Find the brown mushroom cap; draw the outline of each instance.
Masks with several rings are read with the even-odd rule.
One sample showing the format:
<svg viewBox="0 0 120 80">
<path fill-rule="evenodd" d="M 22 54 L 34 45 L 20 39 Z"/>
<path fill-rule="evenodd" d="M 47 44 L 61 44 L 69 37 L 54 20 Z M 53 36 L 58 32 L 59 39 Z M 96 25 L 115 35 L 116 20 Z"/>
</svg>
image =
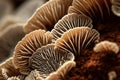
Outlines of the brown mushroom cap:
<svg viewBox="0 0 120 80">
<path fill-rule="evenodd" d="M 118 53 L 119 52 L 119 48 L 117 44 L 113 42 L 107 41 L 101 41 L 100 43 L 96 44 L 95 48 L 94 46 L 94 51 L 97 52 L 111 52 Z"/>
<path fill-rule="evenodd" d="M 116 15 L 120 17 L 120 0 L 111 0 L 112 6 L 112 12 Z"/>
<path fill-rule="evenodd" d="M 92 45 L 93 47 L 95 43 L 98 42 L 99 38 L 99 33 L 94 29 L 92 29 L 88 27 L 76 27 L 78 28 L 71 29 L 64 33 L 61 37 L 62 38 L 57 39 L 55 43 L 55 45 L 56 43 L 55 48 L 60 48 L 60 49 L 68 51 L 74 53 L 75 56 L 80 55 L 85 49 L 92 48 Z"/>
<path fill-rule="evenodd" d="M 27 33 L 37 29 L 40 29 L 51 30 L 56 22 L 60 19 L 66 14 L 67 14 L 68 7 L 71 5 L 72 1 L 73 0 L 52 0 L 54 1 L 49 1 L 43 5 L 39 8 L 37 10 L 33 15 L 27 22 L 24 27 L 25 31 L 26 33 L 27 31 Z"/>
<path fill-rule="evenodd" d="M 47 32 L 43 30 L 36 30 L 28 34 L 17 44 L 15 48 L 15 52 L 13 56 L 15 67 L 20 69 L 20 72 L 23 74 L 28 74 L 30 72 L 28 64 L 29 64 L 29 59 L 36 50 L 42 46 L 43 46 L 52 42 L 52 34 L 51 36 L 50 32 Z"/>
<path fill-rule="evenodd" d="M 50 44 L 45 46 L 44 46 L 40 48 L 34 53 L 30 59 L 30 63 L 29 61 L 30 65 L 30 67 L 33 69 L 38 69 L 36 70 L 40 71 L 40 75 L 44 78 L 46 78 L 50 73 L 54 72 L 66 62 L 69 61 L 73 61 L 74 59 L 74 55 L 71 53 L 69 53 L 65 51 L 58 49 L 54 49 L 55 44 L 54 46 L 54 44 Z"/>
<path fill-rule="evenodd" d="M 2 69 L 3 69 L 7 72 L 5 73 L 7 77 L 17 76 L 20 75 L 19 69 L 16 69 L 13 63 L 13 58 L 10 58 L 8 59 L 2 63 L 0 65 L 0 80 L 4 80 L 5 78 L 3 74 L 2 73 Z"/>
<path fill-rule="evenodd" d="M 56 42 L 54 41 L 61 37 L 62 34 L 68 30 L 76 27 L 82 27 L 80 26 L 84 27 L 82 26 L 87 27 L 93 28 L 92 27 L 92 21 L 89 17 L 81 15 L 80 15 L 73 13 L 71 14 L 69 14 L 65 16 L 60 20 L 58 22 L 54 27 L 52 31 L 51 32 L 53 36 L 53 42 Z"/>
<path fill-rule="evenodd" d="M 111 8 L 111 5 L 110 0 L 73 0 L 72 6 L 69 8 L 68 12 L 71 13 L 75 13 L 85 15 L 90 17 L 91 19 L 92 17 L 93 22 L 98 21 L 103 21 L 108 18 L 110 17 L 111 11 L 110 12 Z"/>
</svg>

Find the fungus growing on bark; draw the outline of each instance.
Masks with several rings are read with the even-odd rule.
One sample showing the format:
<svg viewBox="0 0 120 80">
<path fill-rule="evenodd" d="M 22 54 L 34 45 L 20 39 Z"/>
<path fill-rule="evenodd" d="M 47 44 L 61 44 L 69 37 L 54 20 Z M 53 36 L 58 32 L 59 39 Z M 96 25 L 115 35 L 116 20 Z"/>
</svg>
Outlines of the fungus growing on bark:
<svg viewBox="0 0 120 80">
<path fill-rule="evenodd" d="M 78 28 L 71 29 L 64 33 L 61 37 L 62 38 L 57 39 L 55 43 L 55 45 L 56 43 L 55 48 L 59 48 L 63 50 L 65 50 L 71 52 L 75 54 L 75 56 L 80 55 L 85 49 L 92 48 L 92 46 L 93 46 L 98 42 L 99 38 L 99 33 L 94 29 L 92 29 L 88 27 L 76 27 Z"/>
<path fill-rule="evenodd" d="M 81 15 L 80 15 L 73 13 L 71 14 L 69 14 L 65 16 L 60 20 L 58 22 L 54 27 L 52 31 L 51 32 L 53 36 L 53 42 L 56 42 L 54 41 L 61 37 L 61 35 L 65 32 L 70 29 L 72 29 L 76 27 L 82 27 L 80 26 L 84 27 L 88 27 L 92 28 L 92 21 L 89 17 Z"/>
<path fill-rule="evenodd" d="M 14 66 L 13 62 L 13 58 L 10 58 L 8 59 L 2 63 L 0 65 L 0 80 L 3 80 L 8 78 L 9 77 L 16 76 L 20 75 L 19 69 L 16 69 Z"/>
<path fill-rule="evenodd" d="M 101 41 L 100 43 L 96 44 L 95 48 L 94 46 L 94 51 L 97 52 L 111 52 L 118 53 L 119 51 L 119 47 L 116 43 L 108 41 Z"/>
<path fill-rule="evenodd" d="M 28 74 L 30 71 L 28 64 L 29 66 L 29 59 L 35 51 L 39 48 L 52 42 L 52 34 L 51 36 L 50 32 L 47 32 L 43 30 L 36 30 L 28 34 L 16 45 L 15 50 L 13 57 L 15 66 L 17 68 L 21 70 L 19 71 L 23 74 Z"/>
<path fill-rule="evenodd" d="M 111 11 L 111 5 L 110 0 L 73 0 L 72 6 L 69 8 L 68 12 L 71 13 L 75 13 L 85 15 L 90 17 L 91 19 L 92 17 L 93 22 L 97 22 L 98 24 L 99 21 L 103 21 L 108 18 L 109 18 L 109 17 L 111 13 L 110 9 Z"/>
<path fill-rule="evenodd" d="M 37 10 L 33 15 L 27 22 L 24 27 L 25 31 L 26 33 L 27 31 L 27 33 L 37 29 L 51 30 L 53 27 L 55 23 L 57 23 L 58 20 L 62 18 L 65 14 L 67 14 L 68 7 L 71 5 L 72 1 L 73 0 L 52 0 L 54 1 L 49 1 L 43 5 L 39 8 Z"/>
<path fill-rule="evenodd" d="M 120 17 L 120 0 L 111 0 L 112 6 L 112 12 L 116 15 Z"/>
<path fill-rule="evenodd" d="M 40 72 L 40 76 L 43 78 L 47 78 L 50 74 L 50 73 L 55 72 L 58 74 L 56 75 L 62 78 L 63 78 L 66 73 L 73 67 L 76 65 L 72 62 L 67 62 L 69 61 L 73 61 L 74 59 L 74 55 L 71 53 L 58 49 L 54 49 L 55 44 L 54 46 L 54 44 L 50 44 L 45 46 L 44 46 L 40 48 L 34 53 L 30 59 L 30 66 L 33 70 L 36 69 Z M 51 78 L 50 76 L 49 78 Z"/>
<path fill-rule="evenodd" d="M 23 24 L 15 24 L 7 27 L 6 26 L 6 30 L 5 28 L 2 32 L 1 30 L 0 37 L 0 61 L 2 61 L 9 57 L 11 54 L 12 56 L 13 50 L 18 42 L 19 41 L 23 38 L 25 34 L 23 30 Z"/>
</svg>

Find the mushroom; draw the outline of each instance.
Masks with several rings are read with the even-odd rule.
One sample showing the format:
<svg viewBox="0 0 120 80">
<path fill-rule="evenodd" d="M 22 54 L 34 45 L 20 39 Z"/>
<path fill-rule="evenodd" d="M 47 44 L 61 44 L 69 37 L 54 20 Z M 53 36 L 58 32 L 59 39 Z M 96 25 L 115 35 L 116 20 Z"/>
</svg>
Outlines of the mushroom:
<svg viewBox="0 0 120 80">
<path fill-rule="evenodd" d="M 3 80 L 13 76 L 16 76 L 21 75 L 19 71 L 19 69 L 16 69 L 13 63 L 13 58 L 12 57 L 8 59 L 7 60 L 0 64 L 0 80 Z"/>
<path fill-rule="evenodd" d="M 40 76 L 39 71 L 38 72 L 35 68 L 35 70 L 31 71 L 29 75 L 24 79 L 26 80 L 42 80 L 44 79 Z"/>
<path fill-rule="evenodd" d="M 19 71 L 23 74 L 29 74 L 30 70 L 28 64 L 29 66 L 29 59 L 36 50 L 41 47 L 50 43 L 51 43 L 52 39 L 52 34 L 51 36 L 50 32 L 47 32 L 43 30 L 36 30 L 28 34 L 19 42 L 18 43 L 15 48 L 14 55 L 13 56 L 13 60 L 15 61 L 13 61 L 15 65 L 16 68 L 21 70 Z"/>
<path fill-rule="evenodd" d="M 95 48 L 94 46 L 94 51 L 97 52 L 111 52 L 118 53 L 119 51 L 119 47 L 116 43 L 108 41 L 101 41 L 100 43 L 96 44 Z"/>
<path fill-rule="evenodd" d="M 13 50 L 18 42 L 19 41 L 23 38 L 25 34 L 23 30 L 23 24 L 16 23 L 16 24 L 11 25 L 7 27 L 2 31 L 1 30 L 0 37 L 0 61 L 2 61 L 9 57 L 11 54 L 12 56 Z"/>
<path fill-rule="evenodd" d="M 111 0 L 112 6 L 112 12 L 116 15 L 120 17 L 120 0 Z"/>
<path fill-rule="evenodd" d="M 51 30 L 53 27 L 55 23 L 57 23 L 58 20 L 62 18 L 65 14 L 67 14 L 68 7 L 71 5 L 72 1 L 73 0 L 51 0 L 47 2 L 39 8 L 38 8 L 31 18 L 27 21 L 24 27 L 25 31 L 26 32 L 28 33 L 34 30 L 38 29 Z"/>
<path fill-rule="evenodd" d="M 109 18 L 111 14 L 111 10 L 110 12 L 111 8 L 111 5 L 110 0 L 73 0 L 72 6 L 69 7 L 68 13 L 75 13 L 85 15 L 91 17 L 89 18 L 93 18 L 92 19 L 95 24 L 99 22 L 100 21 L 104 21 L 104 20 Z"/>
<path fill-rule="evenodd" d="M 92 27 L 92 21 L 89 17 L 81 15 L 76 14 L 74 13 L 70 13 L 72 14 L 65 15 L 62 19 L 57 22 L 57 25 L 56 23 L 52 31 L 51 32 L 53 36 L 53 42 L 54 42 L 59 38 L 60 38 L 63 33 L 70 29 L 72 29 L 76 27 L 82 27 L 80 26 L 84 27 L 82 26 L 87 27 L 93 28 Z"/>
<path fill-rule="evenodd" d="M 94 47 L 94 43 L 95 45 L 97 41 L 98 43 L 99 37 L 99 33 L 94 29 L 92 29 L 88 27 L 78 27 L 71 29 L 65 32 L 61 37 L 62 38 L 57 39 L 55 43 L 55 45 L 56 43 L 55 48 L 60 48 L 60 49 L 68 51 L 74 53 L 75 56 L 80 55 L 82 54 L 85 49 L 92 48 L 93 45 Z"/>
<path fill-rule="evenodd" d="M 109 80 L 113 80 L 118 77 L 117 76 L 117 75 L 115 71 L 110 71 L 108 74 Z"/>
<path fill-rule="evenodd" d="M 34 69 L 32 70 L 37 69 L 39 72 L 41 77 L 46 80 L 51 80 L 51 79 L 48 78 L 52 78 L 51 74 L 55 72 L 56 73 L 56 77 L 58 77 L 62 79 L 62 77 L 63 79 L 65 75 L 70 69 L 71 71 L 71 68 L 75 66 L 75 62 L 69 62 L 67 61 L 72 61 L 74 60 L 74 56 L 73 54 L 66 51 L 65 51 L 58 49 L 54 49 L 55 45 L 53 44 L 49 44 L 40 48 L 33 54 L 29 60 L 29 62 L 31 69 Z M 57 80 L 58 79 L 53 79 L 53 80 Z"/>
</svg>

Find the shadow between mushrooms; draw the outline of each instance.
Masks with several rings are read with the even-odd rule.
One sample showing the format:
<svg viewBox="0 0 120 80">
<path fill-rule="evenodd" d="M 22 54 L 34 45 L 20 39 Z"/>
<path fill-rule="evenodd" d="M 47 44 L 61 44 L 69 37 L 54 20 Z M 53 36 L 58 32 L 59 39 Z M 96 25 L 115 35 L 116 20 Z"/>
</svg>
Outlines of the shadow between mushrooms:
<svg viewBox="0 0 120 80">
<path fill-rule="evenodd" d="M 66 73 L 70 70 L 71 70 L 71 68 L 75 66 L 75 62 L 73 61 L 74 59 L 74 55 L 71 53 L 58 49 L 54 49 L 55 45 L 53 44 L 49 44 L 47 45 L 42 47 L 37 50 L 31 57 L 29 61 L 31 69 L 35 70 L 33 69 L 35 69 L 39 71 L 41 77 L 46 80 L 54 80 L 63 79 Z M 52 76 L 55 75 L 54 77 Z M 70 62 L 71 61 L 73 62 Z"/>
<path fill-rule="evenodd" d="M 13 57 L 14 63 L 16 68 L 20 69 L 20 72 L 23 74 L 28 74 L 30 71 L 28 64 L 29 66 L 29 59 L 35 51 L 39 48 L 52 42 L 52 34 L 51 36 L 50 32 L 47 32 L 43 30 L 36 30 L 28 34 L 16 45 L 15 50 Z"/>
<path fill-rule="evenodd" d="M 72 0 L 52 0 L 54 1 L 49 1 L 47 2 L 39 8 L 38 8 L 31 18 L 28 20 L 24 27 L 25 31 L 26 32 L 28 33 L 34 30 L 38 29 L 51 30 L 53 27 L 55 23 L 57 23 L 58 20 L 62 18 L 65 14 L 67 14 L 68 7 L 72 4 Z"/>
<path fill-rule="evenodd" d="M 74 13 L 70 13 L 72 14 L 65 15 L 62 19 L 58 21 L 51 32 L 53 36 L 53 42 L 56 42 L 54 41 L 61 37 L 61 35 L 65 32 L 70 29 L 72 29 L 76 27 L 82 27 L 80 26 L 84 27 L 88 27 L 92 28 L 93 24 L 92 26 L 92 21 L 89 17 L 81 15 L 76 14 Z"/>
<path fill-rule="evenodd" d="M 80 55 L 81 55 L 82 52 L 86 49 L 91 48 L 98 42 L 99 38 L 99 33 L 94 29 L 92 29 L 88 27 L 77 27 L 73 29 L 71 29 L 69 30 L 64 33 L 61 37 L 62 38 L 57 39 L 55 43 L 55 45 L 56 43 L 55 48 L 60 48 L 60 49 L 68 51 L 74 53 L 75 56 Z"/>
</svg>

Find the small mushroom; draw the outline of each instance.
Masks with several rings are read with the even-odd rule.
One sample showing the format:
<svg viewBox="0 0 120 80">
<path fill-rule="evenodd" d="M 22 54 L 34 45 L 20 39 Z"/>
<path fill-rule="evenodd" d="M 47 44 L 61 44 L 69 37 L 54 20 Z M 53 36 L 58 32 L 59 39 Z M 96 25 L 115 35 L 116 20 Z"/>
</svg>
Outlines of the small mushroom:
<svg viewBox="0 0 120 80">
<path fill-rule="evenodd" d="M 93 28 L 92 27 L 92 21 L 89 17 L 81 15 L 75 14 L 76 13 L 72 13 L 67 15 L 66 15 L 60 20 L 58 22 L 54 27 L 52 31 L 51 32 L 53 36 L 53 42 L 54 42 L 59 38 L 60 38 L 63 33 L 70 29 L 77 27 L 82 27 L 80 26 L 84 27 L 82 26 L 87 27 Z"/>
<path fill-rule="evenodd" d="M 108 73 L 109 80 L 113 80 L 117 78 L 117 75 L 115 71 L 112 71 Z"/>
<path fill-rule="evenodd" d="M 56 72 L 57 70 L 57 74 L 61 75 L 61 77 L 63 77 L 65 73 L 71 69 L 71 67 L 73 67 L 72 63 L 67 63 L 65 62 L 72 61 L 74 60 L 74 56 L 73 54 L 66 51 L 65 51 L 58 49 L 54 49 L 55 44 L 54 46 L 54 44 L 49 44 L 40 48 L 34 53 L 30 59 L 30 62 L 29 62 L 31 69 L 34 69 L 32 70 L 37 69 L 39 71 L 42 78 L 46 78 L 51 74 L 49 73 Z M 64 64 L 65 63 L 67 64 Z"/>
<path fill-rule="evenodd" d="M 13 63 L 13 58 L 10 58 L 8 59 L 2 63 L 0 65 L 0 80 L 3 80 L 13 76 L 17 76 L 20 75 L 19 69 L 16 69 Z"/>
<path fill-rule="evenodd" d="M 111 52 L 118 53 L 119 51 L 119 47 L 116 43 L 108 41 L 101 41 L 100 43 L 96 44 L 95 48 L 94 46 L 94 51 L 97 52 Z"/>
<path fill-rule="evenodd" d="M 116 15 L 120 17 L 120 0 L 111 0 L 112 6 L 112 12 Z"/>
<path fill-rule="evenodd" d="M 73 61 L 68 61 L 64 63 L 57 71 L 50 74 L 45 80 L 64 80 L 64 78 L 67 72 L 69 72 L 74 66 L 75 68 L 76 63 Z"/>
<path fill-rule="evenodd" d="M 47 2 L 39 8 L 38 8 L 31 18 L 28 20 L 24 27 L 25 31 L 26 32 L 28 33 L 34 30 L 38 29 L 51 30 L 53 27 L 55 23 L 57 23 L 58 20 L 62 18 L 65 14 L 67 14 L 68 7 L 71 5 L 72 1 L 73 0 L 51 0 Z"/>
<path fill-rule="evenodd" d="M 0 61 L 2 61 L 6 59 L 7 58 L 12 55 L 13 51 L 13 50 L 18 42 L 19 41 L 25 36 L 25 34 L 23 30 L 23 24 L 16 23 L 16 24 L 11 25 L 7 27 L 2 31 L 1 30 L 0 37 Z"/>
<path fill-rule="evenodd" d="M 24 79 L 26 80 L 45 80 L 40 76 L 39 71 L 35 70 L 34 70 L 32 71 L 31 71 L 29 75 Z"/>
<path fill-rule="evenodd" d="M 110 17 L 111 13 L 110 9 L 111 11 L 111 5 L 110 0 L 73 0 L 72 6 L 69 7 L 68 13 L 75 13 L 85 15 L 90 17 L 90 19 L 91 17 L 94 23 L 98 22 L 97 23 L 100 21 L 103 21 L 108 18 Z"/>
<path fill-rule="evenodd" d="M 36 30 L 28 34 L 16 45 L 15 50 L 13 57 L 14 63 L 16 68 L 20 69 L 20 72 L 23 74 L 29 74 L 30 70 L 28 65 L 29 63 L 29 59 L 35 51 L 39 48 L 52 42 L 52 34 L 51 36 L 50 32 L 47 32 L 43 30 Z"/>
<path fill-rule="evenodd" d="M 77 27 L 73 29 L 71 29 L 69 30 L 62 35 L 61 38 L 57 39 L 55 43 L 55 45 L 56 43 L 55 48 L 60 48 L 60 49 L 68 51 L 74 53 L 75 56 L 80 55 L 81 55 L 81 54 L 85 49 L 92 48 L 93 45 L 97 42 L 98 42 L 99 38 L 99 33 L 94 29 L 92 29 L 88 27 Z"/>
</svg>

